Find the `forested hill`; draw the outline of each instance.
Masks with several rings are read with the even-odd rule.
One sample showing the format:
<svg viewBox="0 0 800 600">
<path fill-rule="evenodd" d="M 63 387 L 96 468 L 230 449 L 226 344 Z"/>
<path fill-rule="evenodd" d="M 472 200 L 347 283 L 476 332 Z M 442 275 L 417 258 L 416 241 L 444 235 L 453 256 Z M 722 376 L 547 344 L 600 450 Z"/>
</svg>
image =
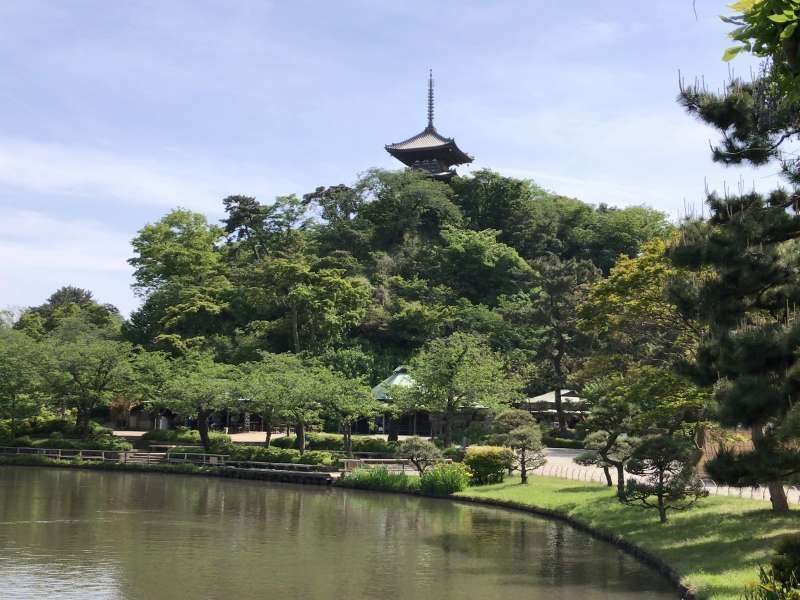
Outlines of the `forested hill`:
<svg viewBox="0 0 800 600">
<path fill-rule="evenodd" d="M 534 376 L 553 338 L 548 320 L 570 319 L 583 285 L 605 275 L 620 255 L 635 256 L 644 240 L 665 236 L 670 228 L 663 214 L 649 208 L 593 206 L 543 190 L 533 183 L 484 170 L 443 183 L 413 171 L 370 171 L 351 186 L 321 187 L 301 198 L 293 195 L 263 201 L 243 195 L 222 199 L 227 216 L 220 225 L 209 223 L 204 215 L 181 209 L 172 210 L 159 221 L 144 226 L 133 241 L 134 288 L 143 296 L 143 304 L 123 326 L 123 335 L 135 344 L 179 354 L 195 346 L 213 350 L 219 362 L 237 363 L 259 359 L 259 351 L 311 353 L 348 376 L 364 376 L 373 383 L 383 378 L 428 340 L 462 330 L 483 335 L 519 369 L 530 372 L 529 388 L 544 388 L 546 376 Z M 17 325 L 25 328 L 31 314 Z"/>
</svg>

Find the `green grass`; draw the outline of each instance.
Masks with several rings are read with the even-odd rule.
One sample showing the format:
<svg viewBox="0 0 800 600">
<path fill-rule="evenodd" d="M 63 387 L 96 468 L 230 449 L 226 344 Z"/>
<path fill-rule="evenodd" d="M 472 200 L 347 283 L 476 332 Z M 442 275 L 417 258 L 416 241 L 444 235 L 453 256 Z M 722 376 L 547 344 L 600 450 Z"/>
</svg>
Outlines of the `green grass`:
<svg viewBox="0 0 800 600">
<path fill-rule="evenodd" d="M 663 560 L 681 576 L 684 584 L 695 591 L 700 599 L 740 599 L 746 585 L 757 580 L 757 566 L 768 561 L 774 547 L 783 536 L 800 533 L 800 510 L 795 509 L 788 515 L 775 515 L 769 509 L 769 502 L 723 497 L 711 497 L 701 500 L 697 506 L 682 512 L 669 512 L 669 522 L 663 525 L 659 523 L 656 511 L 623 505 L 616 500 L 611 489 L 601 485 L 534 475 L 527 486 L 520 485 L 517 477 L 509 478 L 503 483 L 471 488 L 455 495 L 481 499 L 494 499 L 546 509 L 567 515 L 595 529 L 616 534 Z"/>
</svg>

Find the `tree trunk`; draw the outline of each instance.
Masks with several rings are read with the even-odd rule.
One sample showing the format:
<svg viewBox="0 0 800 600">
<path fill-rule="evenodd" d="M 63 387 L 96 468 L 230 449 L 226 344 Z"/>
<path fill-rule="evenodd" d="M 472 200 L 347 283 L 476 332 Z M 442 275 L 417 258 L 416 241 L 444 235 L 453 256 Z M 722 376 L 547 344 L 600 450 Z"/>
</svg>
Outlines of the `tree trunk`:
<svg viewBox="0 0 800 600">
<path fill-rule="evenodd" d="M 210 452 L 209 423 L 209 419 L 210 411 L 206 410 L 200 410 L 198 413 L 198 429 L 201 442 L 206 453 Z"/>
<path fill-rule="evenodd" d="M 303 455 L 305 451 L 305 446 L 306 442 L 305 437 L 305 427 L 303 422 L 297 422 L 295 427 L 296 439 L 295 444 L 301 455 Z"/>
<path fill-rule="evenodd" d="M 76 429 L 80 436 L 80 439 L 85 440 L 89 437 L 90 429 L 89 423 L 90 421 L 90 414 L 91 410 L 83 407 L 79 407 L 76 418 Z"/>
<path fill-rule="evenodd" d="M 443 445 L 445 449 L 449 448 L 451 444 L 452 439 L 452 429 L 451 416 L 449 412 L 446 412 L 443 417 Z"/>
<path fill-rule="evenodd" d="M 603 465 L 603 470 L 606 481 L 608 487 L 612 487 L 613 483 L 610 471 L 608 467 L 609 466 Z"/>
<path fill-rule="evenodd" d="M 785 491 L 781 482 L 769 482 L 767 486 L 770 493 L 770 500 L 773 512 L 784 513 L 790 510 L 787 497 Z"/>
<path fill-rule="evenodd" d="M 10 429 L 12 438 L 16 438 L 17 427 L 16 422 L 16 398 L 17 398 L 16 394 L 12 394 L 11 414 L 10 419 Z"/>
<path fill-rule="evenodd" d="M 397 420 L 392 416 L 385 416 L 386 427 L 387 433 L 387 441 L 391 441 L 396 442 L 399 438 L 398 432 L 399 428 Z"/>
<path fill-rule="evenodd" d="M 526 455 L 524 451 L 522 451 L 520 457 L 520 466 L 521 484 L 528 484 L 527 466 Z"/>
<path fill-rule="evenodd" d="M 293 305 L 291 309 L 291 320 L 292 336 L 295 355 L 300 353 L 300 341 L 299 334 L 298 315 L 298 311 L 297 307 Z"/>
<path fill-rule="evenodd" d="M 666 509 L 664 503 L 664 498 L 662 494 L 657 495 L 658 501 L 658 508 L 660 520 L 662 524 L 667 522 L 667 516 Z"/>
<path fill-rule="evenodd" d="M 557 413 L 558 427 L 559 433 L 563 434 L 567 433 L 566 420 L 563 410 L 561 392 L 561 388 L 560 384 L 554 391 L 555 401 L 555 405 Z"/>
<path fill-rule="evenodd" d="M 625 478 L 623 465 L 624 464 L 620 463 L 615 465 L 617 473 L 617 495 L 620 501 L 624 501 L 626 497 L 625 486 Z"/>
<path fill-rule="evenodd" d="M 269 448 L 271 444 L 272 430 L 272 423 L 271 414 L 265 412 L 262 416 L 262 427 L 266 433 L 266 447 Z"/>
<path fill-rule="evenodd" d="M 352 457 L 352 423 L 347 423 L 343 428 L 343 433 L 344 451 L 348 457 Z"/>
<path fill-rule="evenodd" d="M 767 486 L 770 493 L 770 500 L 773 512 L 782 513 L 789 512 L 789 506 L 787 497 L 781 481 L 767 482 Z M 764 434 L 761 424 L 756 424 L 751 429 L 751 435 L 755 447 L 764 438 Z"/>
</svg>

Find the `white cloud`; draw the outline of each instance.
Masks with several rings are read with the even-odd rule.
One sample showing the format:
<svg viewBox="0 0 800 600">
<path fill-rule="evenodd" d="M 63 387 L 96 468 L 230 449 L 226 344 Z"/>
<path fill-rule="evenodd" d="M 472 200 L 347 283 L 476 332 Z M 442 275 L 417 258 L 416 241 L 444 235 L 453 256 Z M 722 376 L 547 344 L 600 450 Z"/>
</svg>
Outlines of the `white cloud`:
<svg viewBox="0 0 800 600">
<path fill-rule="evenodd" d="M 245 193 L 257 194 L 265 200 L 298 188 L 297 184 L 286 177 L 265 178 L 251 175 L 255 170 L 253 165 L 234 163 L 183 154 L 167 149 L 150 157 L 131 156 L 112 150 L 85 146 L 35 141 L 9 137 L 0 137 L 0 190 L 4 187 L 36 193 L 70 195 L 103 201 L 118 200 L 131 204 L 170 207 L 179 206 L 217 214 L 221 209 L 220 199 L 232 193 Z"/>
<path fill-rule="evenodd" d="M 100 222 L 84 219 L 60 219 L 30 211 L 9 209 L 0 221 L 0 307 L 34 305 L 43 302 L 49 294 L 64 285 L 74 285 L 92 290 L 99 301 L 113 303 L 126 314 L 138 304 L 129 288 L 132 270 L 126 262 L 131 253 L 129 244 L 130 234 L 110 230 Z"/>
</svg>

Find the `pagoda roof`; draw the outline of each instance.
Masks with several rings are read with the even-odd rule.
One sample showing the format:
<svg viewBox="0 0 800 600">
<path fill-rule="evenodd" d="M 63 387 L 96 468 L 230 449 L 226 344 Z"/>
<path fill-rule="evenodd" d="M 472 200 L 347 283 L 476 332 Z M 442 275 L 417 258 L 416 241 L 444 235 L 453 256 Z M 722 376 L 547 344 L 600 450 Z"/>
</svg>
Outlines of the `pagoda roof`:
<svg viewBox="0 0 800 600">
<path fill-rule="evenodd" d="M 401 156 L 406 157 L 411 154 L 416 155 L 422 152 L 427 155 L 430 151 L 436 151 L 433 156 L 442 159 L 450 165 L 456 165 L 473 162 L 473 158 L 459 149 L 454 139 L 443 136 L 430 124 L 421 132 L 401 142 L 385 145 L 386 150 L 401 161 L 405 162 Z"/>
<path fill-rule="evenodd" d="M 419 133 L 403 141 L 386 145 L 385 149 L 393 156 L 408 166 L 425 170 L 436 176 L 452 175 L 455 171 L 447 171 L 451 166 L 473 162 L 473 157 L 459 149 L 454 139 L 443 136 L 436 129 L 433 124 L 434 109 L 433 86 L 432 72 L 429 76 L 428 99 L 428 123 L 426 128 Z"/>
</svg>

